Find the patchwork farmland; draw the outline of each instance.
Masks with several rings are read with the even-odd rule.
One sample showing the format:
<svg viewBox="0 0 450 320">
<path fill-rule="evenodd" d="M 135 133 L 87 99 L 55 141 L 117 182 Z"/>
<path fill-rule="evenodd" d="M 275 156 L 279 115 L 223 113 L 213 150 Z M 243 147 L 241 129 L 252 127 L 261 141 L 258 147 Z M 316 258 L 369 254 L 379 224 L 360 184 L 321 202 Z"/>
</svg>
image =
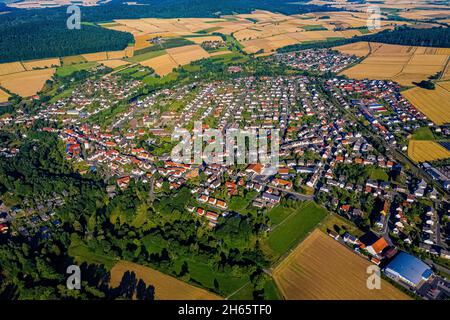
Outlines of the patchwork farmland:
<svg viewBox="0 0 450 320">
<path fill-rule="evenodd" d="M 284 298 L 288 300 L 313 300 L 317 299 L 330 300 L 406 300 L 410 298 L 387 282 L 382 279 L 381 290 L 371 290 L 367 288 L 367 268 L 371 263 L 332 239 L 317 229 L 306 239 L 282 262 L 276 268 L 273 273 L 274 278 Z"/>
<path fill-rule="evenodd" d="M 342 72 L 342 74 L 354 79 L 375 79 L 392 80 L 397 82 L 402 85 L 409 86 L 415 82 L 419 82 L 426 79 L 430 76 L 444 70 L 450 55 L 450 50 L 448 49 L 393 45 L 387 44 L 371 44 L 368 57 L 359 64 Z M 335 48 L 345 53 L 353 52 L 352 48 L 356 48 L 361 56 L 365 53 L 365 45 L 350 44 L 350 45 Z"/>
<path fill-rule="evenodd" d="M 130 63 L 138 63 L 144 66 L 150 67 L 160 76 L 166 76 L 176 68 L 204 58 L 230 53 L 228 49 L 210 53 L 204 50 L 201 46 L 204 41 L 223 41 L 222 37 L 227 37 L 227 46 L 234 44 L 248 54 L 256 54 L 260 57 L 274 53 L 276 49 L 289 45 L 305 42 L 318 41 L 340 38 L 348 38 L 366 33 L 363 29 L 358 29 L 364 26 L 368 14 L 347 12 L 335 13 L 326 13 L 327 19 L 321 14 L 285 15 L 267 11 L 257 10 L 249 14 L 239 14 L 224 16 L 217 18 L 191 18 L 169 19 L 150 18 L 134 19 L 120 19 L 99 25 L 105 28 L 132 33 L 135 43 L 123 50 L 117 51 L 88 53 L 74 56 L 0 64 L 0 71 L 1 81 L 8 90 L 22 96 L 29 96 L 34 95 L 41 90 L 46 80 L 50 79 L 54 72 L 51 68 L 80 64 L 87 62 L 101 64 L 114 69 Z M 28 78 L 33 79 L 29 88 L 21 88 L 20 81 Z M 406 23 L 383 20 L 383 28 Z M 45 72 L 31 74 L 19 73 L 36 69 L 49 70 Z M 19 80 L 14 80 L 9 75 L 14 73 Z M 167 47 L 163 47 L 166 41 L 171 44 Z M 47 77 L 35 77 L 46 73 Z M 337 25 L 341 30 L 334 30 Z"/>
</svg>

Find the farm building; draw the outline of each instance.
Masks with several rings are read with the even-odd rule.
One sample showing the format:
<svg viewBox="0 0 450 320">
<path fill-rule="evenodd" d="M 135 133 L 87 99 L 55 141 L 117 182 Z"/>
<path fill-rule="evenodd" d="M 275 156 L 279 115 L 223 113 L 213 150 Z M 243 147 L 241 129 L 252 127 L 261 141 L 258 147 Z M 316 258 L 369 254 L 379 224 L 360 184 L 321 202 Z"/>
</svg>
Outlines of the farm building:
<svg viewBox="0 0 450 320">
<path fill-rule="evenodd" d="M 388 276 L 394 280 L 403 282 L 417 289 L 423 282 L 429 280 L 433 273 L 430 267 L 419 259 L 411 255 L 404 252 L 400 252 L 387 266 L 384 271 L 386 274 Z"/>
</svg>

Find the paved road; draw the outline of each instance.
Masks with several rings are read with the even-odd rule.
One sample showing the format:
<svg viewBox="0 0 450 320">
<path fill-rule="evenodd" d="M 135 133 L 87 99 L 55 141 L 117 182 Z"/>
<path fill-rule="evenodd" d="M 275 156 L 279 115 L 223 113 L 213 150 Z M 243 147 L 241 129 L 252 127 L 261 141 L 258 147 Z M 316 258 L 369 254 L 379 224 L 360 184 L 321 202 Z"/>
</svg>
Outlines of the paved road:
<svg viewBox="0 0 450 320">
<path fill-rule="evenodd" d="M 450 275 L 450 269 L 447 268 L 442 266 L 435 263 L 431 260 L 429 259 L 425 259 L 425 262 L 432 266 L 437 270 L 444 272 L 449 275 Z"/>
</svg>

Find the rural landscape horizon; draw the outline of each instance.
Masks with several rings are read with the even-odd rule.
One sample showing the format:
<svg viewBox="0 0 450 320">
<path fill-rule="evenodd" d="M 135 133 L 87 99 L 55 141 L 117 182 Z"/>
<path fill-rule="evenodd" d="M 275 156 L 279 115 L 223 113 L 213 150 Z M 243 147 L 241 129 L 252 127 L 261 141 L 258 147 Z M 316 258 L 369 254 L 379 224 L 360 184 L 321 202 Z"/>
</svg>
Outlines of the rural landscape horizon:
<svg viewBox="0 0 450 320">
<path fill-rule="evenodd" d="M 450 2 L 440 0 L 139 0 L 0 0 L 0 300 L 117 300 L 178 300 L 170 309 L 176 316 L 208 318 L 242 316 L 272 317 L 280 313 L 285 300 L 416 301 L 446 301 L 450 296 Z"/>
</svg>

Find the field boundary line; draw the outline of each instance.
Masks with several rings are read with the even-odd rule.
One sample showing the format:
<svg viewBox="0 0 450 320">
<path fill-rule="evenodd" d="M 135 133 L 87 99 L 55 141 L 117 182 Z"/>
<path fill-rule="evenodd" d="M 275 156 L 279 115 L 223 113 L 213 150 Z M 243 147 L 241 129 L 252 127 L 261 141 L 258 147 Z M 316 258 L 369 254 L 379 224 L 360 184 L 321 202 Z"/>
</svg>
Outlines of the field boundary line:
<svg viewBox="0 0 450 320">
<path fill-rule="evenodd" d="M 229 295 L 225 297 L 224 296 L 224 300 L 229 300 L 229 298 L 233 296 L 243 289 L 245 287 L 250 284 L 252 283 L 249 281 L 246 282 L 246 283 L 239 288 L 237 289 Z"/>
<path fill-rule="evenodd" d="M 449 68 L 450 70 L 450 54 L 447 58 L 446 64 L 445 64 L 443 69 L 440 75 L 438 80 L 442 80 L 442 78 L 446 73 Z"/>
</svg>

